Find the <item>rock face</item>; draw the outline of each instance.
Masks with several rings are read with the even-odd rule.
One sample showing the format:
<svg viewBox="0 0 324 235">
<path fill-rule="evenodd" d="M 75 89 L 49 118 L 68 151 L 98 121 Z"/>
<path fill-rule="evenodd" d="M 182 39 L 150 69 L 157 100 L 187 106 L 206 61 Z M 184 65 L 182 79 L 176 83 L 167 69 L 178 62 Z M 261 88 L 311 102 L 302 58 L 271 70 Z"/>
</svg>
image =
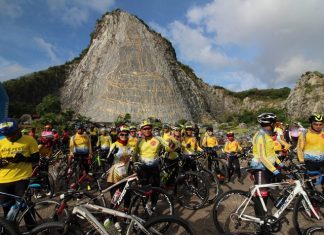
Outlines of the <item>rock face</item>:
<svg viewBox="0 0 324 235">
<path fill-rule="evenodd" d="M 139 121 L 146 117 L 152 116 L 168 122 L 172 122 L 182 119 L 192 120 L 202 122 L 215 119 L 225 111 L 232 112 L 239 109 L 234 103 L 239 101 L 235 98 L 228 97 L 220 90 L 214 89 L 184 70 L 183 66 L 178 62 L 172 45 L 165 39 L 151 29 L 136 17 L 119 10 L 104 15 L 97 25 L 89 49 L 78 65 L 72 69 L 61 91 L 61 101 L 64 108 L 70 108 L 85 116 L 91 117 L 93 121 L 114 121 L 118 115 L 131 114 L 132 120 Z"/>
<path fill-rule="evenodd" d="M 289 115 L 290 115 L 292 119 L 297 119 L 306 118 L 312 113 L 324 113 L 324 75 L 314 72 L 308 72 L 303 75 L 296 85 L 294 89 L 291 91 L 289 96 L 286 101 L 285 106 Z"/>
</svg>

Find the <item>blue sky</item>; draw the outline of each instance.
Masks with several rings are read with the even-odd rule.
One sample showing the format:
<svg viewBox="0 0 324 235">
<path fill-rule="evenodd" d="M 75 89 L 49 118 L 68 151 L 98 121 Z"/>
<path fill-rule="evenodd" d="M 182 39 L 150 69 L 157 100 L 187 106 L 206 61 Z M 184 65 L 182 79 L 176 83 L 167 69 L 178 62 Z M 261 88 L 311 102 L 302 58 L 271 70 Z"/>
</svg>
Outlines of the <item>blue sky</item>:
<svg viewBox="0 0 324 235">
<path fill-rule="evenodd" d="M 233 90 L 242 90 L 255 87 L 262 88 L 293 86 L 303 72 L 316 70 L 324 72 L 324 23 L 324 1 L 318 0 L 170 0 L 0 0 L 0 81 L 18 77 L 24 74 L 45 69 L 50 66 L 62 64 L 78 55 L 89 43 L 89 35 L 94 29 L 96 21 L 106 12 L 118 8 L 122 9 L 141 18 L 154 29 L 170 40 L 175 48 L 179 60 L 193 68 L 198 76 L 211 85 L 220 85 Z"/>
</svg>

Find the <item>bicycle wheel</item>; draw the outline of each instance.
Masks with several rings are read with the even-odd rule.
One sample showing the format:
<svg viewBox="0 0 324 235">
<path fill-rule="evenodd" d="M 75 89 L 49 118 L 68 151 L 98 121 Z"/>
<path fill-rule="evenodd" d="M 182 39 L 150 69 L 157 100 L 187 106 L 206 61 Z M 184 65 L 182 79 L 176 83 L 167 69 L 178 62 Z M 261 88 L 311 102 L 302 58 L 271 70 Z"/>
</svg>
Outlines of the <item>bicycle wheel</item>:
<svg viewBox="0 0 324 235">
<path fill-rule="evenodd" d="M 304 234 L 307 235 L 323 235 L 324 233 L 324 226 L 318 226 L 320 227 L 314 226 L 316 227 L 311 227 L 306 230 Z"/>
<path fill-rule="evenodd" d="M 173 201 L 170 195 L 168 195 L 165 191 L 160 188 L 156 187 L 152 187 L 152 192 L 146 196 L 139 195 L 135 193 L 132 192 L 133 196 L 131 200 L 131 202 L 129 206 L 128 213 L 132 215 L 135 215 L 145 220 L 145 221 L 152 217 L 156 216 L 167 215 L 174 215 L 174 208 Z M 152 200 L 156 201 L 157 202 L 153 204 Z"/>
<path fill-rule="evenodd" d="M 219 181 L 219 182 L 223 183 L 228 182 L 229 178 L 229 176 L 227 162 L 225 159 L 213 159 L 211 165 L 211 172 L 215 174 L 215 175 Z"/>
<path fill-rule="evenodd" d="M 17 229 L 14 223 L 11 222 L 3 218 L 0 218 L 0 234 L 3 235 L 19 235 L 20 233 Z"/>
<path fill-rule="evenodd" d="M 303 234 L 306 230 L 307 228 L 315 226 L 324 226 L 324 200 L 323 195 L 321 199 L 320 195 L 317 195 L 317 197 L 311 196 L 309 197 L 312 204 L 314 208 L 319 215 L 320 216 L 320 220 L 319 221 L 311 211 L 308 205 L 305 201 L 302 195 L 298 198 L 298 199 L 295 205 L 293 213 L 293 223 L 296 230 L 299 235 Z"/>
<path fill-rule="evenodd" d="M 144 226 L 152 235 L 155 234 L 162 234 L 166 235 L 170 234 L 175 235 L 173 234 L 180 235 L 194 235 L 195 233 L 193 229 L 189 223 L 182 219 L 178 217 L 172 216 L 160 216 L 152 219 L 145 223 Z M 140 231 L 136 234 L 144 235 L 145 233 L 141 231 Z"/>
<path fill-rule="evenodd" d="M 194 210 L 202 208 L 206 203 L 209 197 L 209 191 L 204 179 L 202 176 L 195 172 L 187 172 L 177 178 L 175 185 L 174 192 L 174 194 L 181 206 L 185 207 L 185 208 Z"/>
<path fill-rule="evenodd" d="M 64 223 L 60 222 L 48 222 L 40 225 L 31 230 L 29 234 L 32 235 L 50 235 L 48 234 L 55 235 L 60 235 L 64 234 Z"/>
<path fill-rule="evenodd" d="M 245 233 L 254 233 L 256 230 L 256 225 L 248 221 L 244 221 L 238 218 L 238 213 L 242 212 L 242 208 L 238 210 L 242 203 L 249 198 L 249 193 L 241 190 L 231 190 L 226 192 L 219 196 L 219 197 L 215 202 L 213 209 L 213 220 L 216 228 L 218 232 L 222 234 L 227 232 L 230 233 L 240 232 Z M 255 216 L 254 205 L 253 201 L 250 201 L 245 210 L 244 213 L 250 216 Z"/>
<path fill-rule="evenodd" d="M 199 172 L 204 178 L 206 183 L 209 190 L 209 197 L 208 201 L 211 202 L 215 201 L 220 191 L 219 182 L 218 180 L 212 172 L 208 170 L 204 169 L 203 169 Z"/>
<path fill-rule="evenodd" d="M 47 200 L 43 201 L 40 201 L 35 203 L 32 207 L 28 208 L 25 210 L 20 214 L 18 216 L 17 220 L 16 220 L 21 232 L 25 232 L 36 226 L 46 222 L 53 221 L 64 221 L 68 218 L 69 214 L 67 210 L 68 209 L 64 209 L 61 215 L 57 215 L 57 213 L 56 212 L 60 205 L 58 202 Z"/>
</svg>

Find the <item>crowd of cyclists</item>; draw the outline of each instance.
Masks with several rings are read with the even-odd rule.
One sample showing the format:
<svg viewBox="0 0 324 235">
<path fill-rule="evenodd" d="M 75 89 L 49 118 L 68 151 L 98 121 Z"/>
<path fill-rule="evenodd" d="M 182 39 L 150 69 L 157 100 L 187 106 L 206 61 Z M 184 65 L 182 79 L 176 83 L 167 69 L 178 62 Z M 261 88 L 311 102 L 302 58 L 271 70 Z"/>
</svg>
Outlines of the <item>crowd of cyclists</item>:
<svg viewBox="0 0 324 235">
<path fill-rule="evenodd" d="M 139 177 L 144 185 L 150 184 L 155 187 L 161 187 L 161 174 L 160 161 L 162 155 L 167 165 L 172 165 L 177 172 L 178 164 L 172 164 L 180 158 L 184 158 L 184 171 L 195 171 L 196 167 L 192 156 L 200 152 L 213 151 L 214 155 L 208 155 L 208 164 L 207 168 L 211 171 L 212 158 L 217 158 L 221 155 L 226 159 L 229 176 L 229 181 L 236 177 L 239 184 L 244 184 L 239 158 L 240 154 L 243 150 L 233 131 L 227 131 L 225 143 L 220 144 L 220 139 L 216 135 L 212 126 L 207 126 L 204 133 L 200 133 L 198 125 L 190 122 L 183 125 L 175 125 L 163 124 L 161 131 L 148 119 L 143 121 L 138 125 L 122 125 L 109 128 L 92 124 L 86 126 L 82 123 L 75 123 L 75 133 L 71 133 L 66 129 L 61 131 L 55 130 L 51 124 L 45 125 L 44 129 L 38 136 L 35 128 L 31 128 L 29 132 L 22 131 L 17 120 L 8 117 L 0 122 L 0 134 L 6 137 L 0 140 L 0 192 L 22 196 L 28 185 L 28 179 L 31 175 L 33 167 L 41 158 L 51 157 L 58 148 L 68 152 L 68 162 L 77 161 L 84 173 L 89 173 L 89 167 L 96 152 L 100 153 L 101 159 L 106 159 L 109 170 L 107 177 L 107 182 L 113 184 L 123 179 L 132 173 L 134 162 L 141 162 Z M 323 116 L 319 114 L 312 114 L 309 118 L 309 128 L 303 128 L 299 122 L 285 125 L 272 113 L 263 113 L 256 117 L 261 128 L 254 135 L 251 142 L 252 153 L 248 168 L 255 169 L 252 173 L 254 184 L 263 184 L 270 183 L 274 179 L 281 181 L 286 179 L 284 172 L 287 167 L 283 162 L 288 152 L 296 151 L 297 155 L 295 160 L 305 164 L 306 168 L 311 171 L 322 171 L 324 166 L 324 147 Z M 0 195 L 1 204 L 5 217 L 15 202 Z M 262 218 L 266 213 L 262 208 L 261 201 L 257 199 L 259 195 L 255 195 L 255 216 Z M 269 196 L 269 190 L 264 188 L 259 192 L 266 203 Z M 169 180 L 170 185 L 175 181 L 175 173 Z M 152 204 L 157 203 L 157 199 L 152 198 Z M 118 188 L 111 193 L 113 197 Z M 129 200 L 124 206 L 129 206 Z"/>
</svg>

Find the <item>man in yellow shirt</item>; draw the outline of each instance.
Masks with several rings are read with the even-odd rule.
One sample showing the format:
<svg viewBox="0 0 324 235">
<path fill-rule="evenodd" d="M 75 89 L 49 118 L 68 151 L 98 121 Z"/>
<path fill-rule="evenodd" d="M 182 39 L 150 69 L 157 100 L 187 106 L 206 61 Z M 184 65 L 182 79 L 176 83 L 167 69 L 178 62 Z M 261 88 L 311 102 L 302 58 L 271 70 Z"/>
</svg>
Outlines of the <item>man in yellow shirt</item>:
<svg viewBox="0 0 324 235">
<path fill-rule="evenodd" d="M 306 166 L 308 170 L 319 170 L 323 169 L 324 165 L 324 139 L 323 124 L 324 120 L 322 115 L 318 114 L 314 114 L 309 117 L 310 126 L 307 130 L 300 134 L 297 146 L 297 150 L 298 158 L 300 162 L 305 162 Z"/>
<path fill-rule="evenodd" d="M 162 137 L 165 141 L 166 140 L 170 139 L 171 135 L 170 126 L 168 124 L 164 124 L 163 127 L 163 132 Z"/>
<path fill-rule="evenodd" d="M 100 150 L 100 154 L 101 158 L 106 159 L 108 155 L 112 141 L 110 135 L 109 136 L 108 131 L 106 128 L 102 128 L 100 131 L 100 135 L 98 139 L 97 146 Z M 110 167 L 112 164 L 113 158 L 110 162 L 108 158 L 108 161 L 107 163 Z"/>
<path fill-rule="evenodd" d="M 132 151 L 134 151 L 138 141 L 138 139 L 136 135 L 137 135 L 137 128 L 134 126 L 130 126 L 129 138 L 128 142 L 131 147 Z"/>
<path fill-rule="evenodd" d="M 37 163 L 39 160 L 38 146 L 36 141 L 33 137 L 26 135 L 22 135 L 19 129 L 18 122 L 10 117 L 1 121 L 0 126 L 0 133 L 7 138 L 0 139 L 0 191 L 6 193 L 13 194 L 22 197 L 29 183 L 28 178 L 31 177 L 32 171 L 32 163 Z M 12 202 L 9 198 L 0 197 L 0 202 L 3 207 L 4 215 L 7 215 L 11 207 L 16 202 Z"/>
<path fill-rule="evenodd" d="M 83 169 L 87 174 L 89 171 L 89 167 L 90 161 L 92 157 L 92 150 L 91 141 L 89 137 L 85 132 L 85 127 L 81 124 L 76 124 L 76 127 L 75 125 L 77 131 L 75 135 L 71 137 L 70 142 L 70 159 L 74 158 L 74 160 L 78 161 L 80 165 L 81 169 Z"/>
<path fill-rule="evenodd" d="M 148 120 L 144 120 L 140 126 L 143 137 L 138 142 L 135 149 L 133 156 L 133 160 L 142 162 L 143 164 L 139 173 L 140 180 L 142 178 L 144 184 L 152 184 L 152 186 L 160 187 L 160 179 L 159 158 L 160 152 L 163 147 L 169 152 L 174 150 L 175 145 L 172 141 L 168 142 L 162 138 L 158 136 L 153 136 L 152 129 L 152 123 Z M 155 199 L 152 203 L 156 203 Z"/>
<path fill-rule="evenodd" d="M 196 170 L 196 165 L 194 161 L 192 160 L 191 155 L 194 155 L 198 151 L 202 151 L 202 149 L 200 148 L 197 140 L 193 133 L 193 127 L 191 124 L 187 124 L 186 126 L 185 124 L 185 135 L 182 139 L 182 144 L 181 142 L 183 152 L 185 159 L 185 163 L 183 167 L 184 170 L 186 171 L 190 169 L 195 170 Z"/>
<path fill-rule="evenodd" d="M 274 165 L 278 165 L 281 167 L 285 167 L 278 158 L 274 150 L 274 143 L 271 137 L 273 133 L 275 125 L 277 118 L 275 114 L 271 113 L 263 113 L 258 116 L 257 120 L 261 127 L 259 131 L 255 134 L 252 141 L 253 143 L 253 158 L 251 162 L 251 168 L 258 170 L 254 175 L 254 184 L 265 184 L 270 183 L 271 179 L 275 177 L 280 181 L 284 178 L 280 171 Z M 261 202 L 258 198 L 255 201 L 255 212 L 257 217 L 263 217 L 265 214 Z M 269 194 L 268 189 L 264 188 L 260 189 L 264 202 L 268 202 L 267 201 Z"/>
<path fill-rule="evenodd" d="M 216 147 L 218 146 L 218 142 L 216 137 L 213 132 L 213 128 L 211 126 L 206 128 L 206 132 L 204 137 L 202 141 L 202 147 L 210 153 L 212 153 L 212 155 L 209 155 L 208 160 L 208 169 L 211 170 L 211 166 L 212 158 L 217 158 L 217 154 L 216 149 L 217 151 Z"/>
</svg>

